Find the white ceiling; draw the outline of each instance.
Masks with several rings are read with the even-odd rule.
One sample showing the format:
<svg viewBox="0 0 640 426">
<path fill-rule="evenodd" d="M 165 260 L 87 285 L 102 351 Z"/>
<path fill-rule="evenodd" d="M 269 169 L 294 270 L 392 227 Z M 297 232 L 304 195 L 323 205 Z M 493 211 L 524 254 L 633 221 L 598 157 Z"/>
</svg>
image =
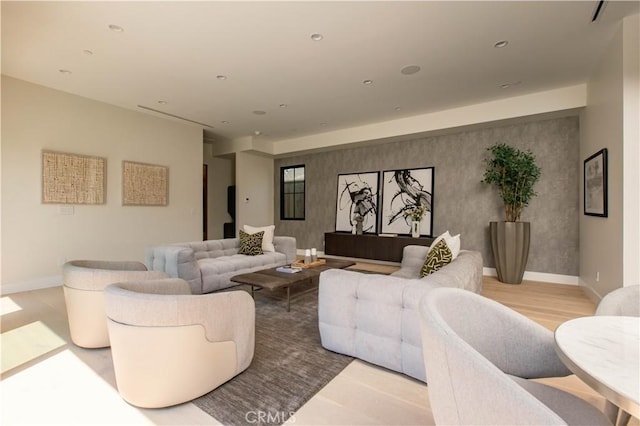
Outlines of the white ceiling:
<svg viewBox="0 0 640 426">
<path fill-rule="evenodd" d="M 260 130 L 262 139 L 275 141 L 567 86 L 585 82 L 623 16 L 639 12 L 638 1 L 608 2 L 598 22 L 590 23 L 597 1 L 473 2 L 212 2 L 18 2 L 2 1 L 2 74 L 104 102 L 157 115 L 139 107 L 144 106 L 212 126 L 204 127 L 206 135 L 215 140 L 241 138 Z M 406 76 L 399 71 L 407 65 L 419 65 L 422 71 Z M 499 50 L 493 46 L 499 40 L 509 40 L 508 46 Z M 311 41 L 312 33 L 322 33 L 323 41 Z M 119 25 L 124 32 L 110 31 L 109 25 Z M 517 83 L 506 89 L 499 87 L 506 83 Z M 264 116 L 252 113 L 257 110 L 265 111 Z M 374 82 L 368 86 L 361 82 L 368 79 Z"/>
</svg>

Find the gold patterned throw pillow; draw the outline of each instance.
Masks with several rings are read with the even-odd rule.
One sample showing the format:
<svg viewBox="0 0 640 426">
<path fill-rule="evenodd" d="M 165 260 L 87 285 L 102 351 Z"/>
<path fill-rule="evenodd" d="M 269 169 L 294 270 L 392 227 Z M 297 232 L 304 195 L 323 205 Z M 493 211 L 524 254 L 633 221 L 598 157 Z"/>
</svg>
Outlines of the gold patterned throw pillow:
<svg viewBox="0 0 640 426">
<path fill-rule="evenodd" d="M 240 243 L 240 247 L 239 254 L 243 254 L 252 256 L 257 255 L 263 254 L 262 246 L 262 242 L 264 231 L 262 231 L 252 234 L 247 233 L 241 230 L 239 231 Z"/>
<path fill-rule="evenodd" d="M 430 249 L 420 272 L 420 278 L 424 277 L 440 269 L 450 263 L 453 257 L 452 253 L 445 240 L 441 239 L 435 246 Z"/>
</svg>

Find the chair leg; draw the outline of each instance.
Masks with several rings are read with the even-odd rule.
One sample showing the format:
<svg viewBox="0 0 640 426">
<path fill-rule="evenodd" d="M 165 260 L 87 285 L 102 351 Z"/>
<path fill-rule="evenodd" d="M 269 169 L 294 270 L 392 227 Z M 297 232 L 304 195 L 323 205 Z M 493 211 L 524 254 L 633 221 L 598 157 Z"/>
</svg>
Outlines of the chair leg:
<svg viewBox="0 0 640 426">
<path fill-rule="evenodd" d="M 614 404 L 607 400 L 605 404 L 605 408 L 604 411 L 605 415 L 609 418 L 612 423 L 617 426 L 627 426 L 630 420 L 630 414 L 619 408 Z"/>
<path fill-rule="evenodd" d="M 604 413 L 611 422 L 611 423 L 615 425 L 617 420 L 618 414 L 618 407 L 614 404 L 612 403 L 608 400 L 605 401 Z"/>
<path fill-rule="evenodd" d="M 617 426 L 627 426 L 631 417 L 630 414 L 625 411 L 621 409 L 619 409 L 617 422 Z"/>
</svg>

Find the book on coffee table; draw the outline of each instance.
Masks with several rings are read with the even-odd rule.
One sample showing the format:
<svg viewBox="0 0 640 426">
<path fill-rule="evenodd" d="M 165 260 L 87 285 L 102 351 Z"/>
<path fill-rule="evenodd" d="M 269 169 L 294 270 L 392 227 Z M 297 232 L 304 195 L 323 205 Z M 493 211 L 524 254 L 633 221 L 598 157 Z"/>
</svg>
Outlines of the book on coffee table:
<svg viewBox="0 0 640 426">
<path fill-rule="evenodd" d="M 296 267 L 286 266 L 276 267 L 276 271 L 286 273 L 296 273 L 301 271 L 303 269 Z"/>
</svg>

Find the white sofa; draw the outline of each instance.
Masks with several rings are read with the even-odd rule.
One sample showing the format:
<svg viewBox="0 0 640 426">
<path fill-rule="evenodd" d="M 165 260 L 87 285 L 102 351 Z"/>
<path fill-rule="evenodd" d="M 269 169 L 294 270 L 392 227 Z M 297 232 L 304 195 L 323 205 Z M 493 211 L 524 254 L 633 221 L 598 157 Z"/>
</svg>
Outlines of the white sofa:
<svg viewBox="0 0 640 426">
<path fill-rule="evenodd" d="M 236 275 L 289 264 L 296 260 L 296 241 L 295 237 L 276 236 L 272 239 L 276 252 L 266 252 L 260 255 L 250 256 L 238 253 L 240 249 L 240 238 L 235 238 L 192 242 L 150 247 L 146 249 L 146 264 L 149 270 L 165 272 L 175 278 L 181 278 L 190 283 L 192 294 L 203 294 L 227 288 L 237 284 L 230 282 L 230 278 Z"/>
<path fill-rule="evenodd" d="M 426 381 L 419 322 L 418 305 L 420 299 L 432 289 L 440 287 L 455 287 L 481 293 L 483 263 L 481 252 L 461 250 L 456 259 L 441 269 L 423 278 L 419 278 L 420 269 L 427 255 L 428 247 L 418 246 L 405 246 L 400 270 L 389 276 L 334 269 L 323 272 L 320 276 L 318 309 L 319 313 L 319 328 L 323 347 L 332 351 L 348 355 L 403 373 L 420 380 Z"/>
</svg>

